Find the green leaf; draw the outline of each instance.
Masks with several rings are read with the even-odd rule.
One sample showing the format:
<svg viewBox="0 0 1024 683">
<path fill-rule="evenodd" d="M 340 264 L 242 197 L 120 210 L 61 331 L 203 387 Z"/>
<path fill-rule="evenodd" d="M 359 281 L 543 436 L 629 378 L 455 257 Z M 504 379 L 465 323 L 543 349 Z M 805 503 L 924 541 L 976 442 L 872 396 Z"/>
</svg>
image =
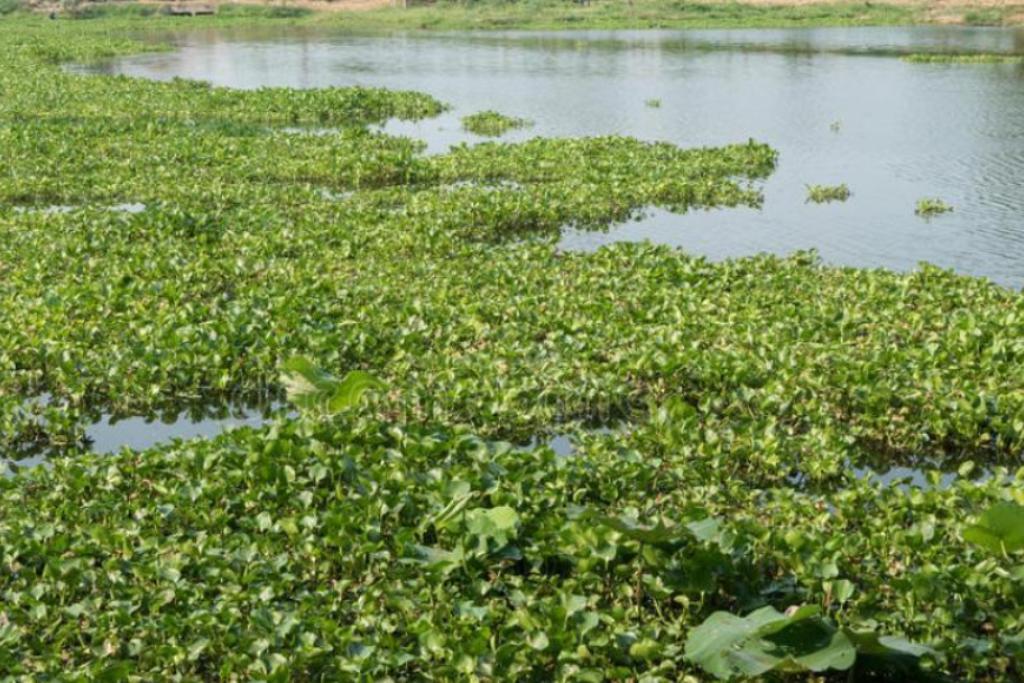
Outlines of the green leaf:
<svg viewBox="0 0 1024 683">
<path fill-rule="evenodd" d="M 856 649 L 844 632 L 835 630 L 829 623 L 822 619 L 816 618 L 789 625 L 764 639 L 774 647 L 767 648 L 768 652 L 779 657 L 780 661 L 775 668 L 782 670 L 822 672 L 829 670 L 847 670 L 852 666 L 856 658 Z"/>
<path fill-rule="evenodd" d="M 913 643 L 903 638 L 895 636 L 882 636 L 873 631 L 859 631 L 855 629 L 844 629 L 847 635 L 856 646 L 859 653 L 882 656 L 906 656 L 917 658 L 936 653 L 933 649 L 925 645 Z"/>
<path fill-rule="evenodd" d="M 1024 506 L 1009 502 L 1000 502 L 987 509 L 978 521 L 964 530 L 963 535 L 965 540 L 993 552 L 1002 554 L 1024 549 Z"/>
<path fill-rule="evenodd" d="M 462 561 L 463 557 L 461 550 L 451 551 L 436 547 L 414 544 L 407 546 L 407 554 L 417 561 L 431 567 L 444 568 L 449 568 L 457 564 Z"/>
<path fill-rule="evenodd" d="M 356 405 L 368 391 L 383 388 L 384 384 L 375 377 L 363 371 L 350 371 L 336 386 L 334 392 L 328 402 L 328 409 L 332 412 L 340 412 Z"/>
<path fill-rule="evenodd" d="M 377 378 L 363 371 L 351 371 L 340 381 L 304 357 L 296 355 L 283 364 L 281 378 L 288 400 L 301 409 L 319 411 L 332 414 L 344 411 L 356 405 L 368 391 L 383 388 L 384 384 Z"/>
<path fill-rule="evenodd" d="M 662 645 L 655 640 L 648 638 L 636 641 L 632 644 L 629 649 L 630 656 L 637 659 L 646 660 L 652 660 L 662 653 Z"/>
<path fill-rule="evenodd" d="M 694 538 L 694 532 L 686 526 L 667 526 L 661 519 L 654 525 L 643 525 L 633 518 L 622 515 L 617 517 L 607 516 L 598 516 L 598 521 L 620 533 L 628 539 L 652 545 L 659 545 L 675 543 Z"/>
<path fill-rule="evenodd" d="M 189 661 L 193 661 L 197 659 L 209 644 L 209 640 L 205 638 L 201 638 L 190 645 L 188 649 L 188 657 Z"/>
<path fill-rule="evenodd" d="M 432 523 L 436 528 L 441 529 L 445 527 L 457 518 L 457 517 L 466 507 L 473 497 L 472 493 L 465 493 L 452 498 L 440 511 L 424 520 L 425 524 L 420 526 L 427 526 Z"/>
<path fill-rule="evenodd" d="M 538 631 L 530 636 L 527 641 L 530 647 L 538 651 L 542 651 L 548 648 L 549 644 L 549 639 L 546 633 L 542 631 Z"/>
<path fill-rule="evenodd" d="M 869 631 L 854 631 L 846 628 L 838 629 L 821 616 L 817 607 L 807 605 L 780 613 L 771 606 L 763 607 L 742 618 L 726 612 L 716 612 L 690 633 L 685 650 L 685 657 L 720 679 L 726 680 L 738 677 L 756 677 L 771 671 L 794 672 L 819 672 L 849 669 L 861 654 L 873 665 L 905 672 L 916 672 L 919 657 L 931 652 L 930 648 L 908 642 L 900 638 L 879 635 Z"/>
<path fill-rule="evenodd" d="M 311 405 L 318 400 L 322 400 L 324 396 L 332 391 L 336 381 L 332 376 L 321 369 L 306 358 L 301 356 L 296 356 L 291 358 L 283 364 L 281 380 L 285 388 L 288 400 L 301 407 Z"/>
<path fill-rule="evenodd" d="M 742 617 L 725 612 L 714 612 L 704 623 L 692 630 L 687 640 L 685 651 L 685 657 L 717 677 L 725 680 L 740 676 L 757 676 L 776 669 L 822 671 L 831 668 L 842 670 L 849 668 L 854 659 L 854 649 L 845 637 L 838 637 L 836 631 L 819 618 L 817 607 L 807 605 L 782 614 L 769 605 Z"/>
<path fill-rule="evenodd" d="M 500 506 L 489 509 L 478 509 L 470 510 L 466 515 L 466 527 L 469 534 L 478 540 L 478 547 L 481 549 L 485 548 L 488 540 L 493 540 L 499 547 L 507 544 L 510 538 L 514 536 L 520 520 L 515 510 L 507 506 Z"/>
<path fill-rule="evenodd" d="M 719 520 L 711 517 L 688 523 L 686 527 L 696 539 L 702 542 L 721 542 L 723 535 L 723 531 Z"/>
<path fill-rule="evenodd" d="M 92 679 L 98 683 L 116 683 L 128 680 L 131 673 L 131 666 L 129 662 L 119 661 L 109 665 Z"/>
</svg>

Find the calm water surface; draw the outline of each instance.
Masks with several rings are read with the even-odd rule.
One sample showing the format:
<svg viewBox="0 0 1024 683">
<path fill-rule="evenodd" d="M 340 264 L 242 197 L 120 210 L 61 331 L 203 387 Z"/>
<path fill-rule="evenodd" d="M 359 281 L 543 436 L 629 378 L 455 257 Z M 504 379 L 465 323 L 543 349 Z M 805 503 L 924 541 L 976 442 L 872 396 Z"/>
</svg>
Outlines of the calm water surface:
<svg viewBox="0 0 1024 683">
<path fill-rule="evenodd" d="M 924 260 L 1016 288 L 1024 287 L 1024 68 L 1020 65 L 946 65 L 906 63 L 894 55 L 915 51 L 956 50 L 1024 53 L 1024 31 L 917 26 L 897 28 L 687 31 L 621 31 L 462 33 L 369 37 L 310 30 L 202 31 L 175 35 L 176 52 L 134 56 L 98 67 L 100 71 L 161 79 L 184 76 L 233 87 L 363 85 L 422 90 L 453 104 L 453 112 L 420 123 L 390 122 L 384 129 L 426 140 L 432 153 L 446 150 L 452 143 L 481 140 L 460 130 L 459 117 L 487 108 L 533 120 L 536 125 L 503 138 L 621 134 L 691 146 L 725 144 L 755 138 L 780 150 L 780 167 L 766 183 L 764 208 L 697 211 L 681 216 L 653 209 L 646 218 L 603 232 L 567 233 L 562 240 L 566 248 L 591 249 L 612 241 L 650 239 L 716 258 L 814 248 L 830 263 L 907 270 Z M 854 194 L 846 204 L 806 205 L 806 185 L 847 183 Z M 922 197 L 938 197 L 955 206 L 955 212 L 926 221 L 914 215 L 914 204 Z M 661 99 L 660 109 L 644 105 L 647 99 Z"/>
</svg>

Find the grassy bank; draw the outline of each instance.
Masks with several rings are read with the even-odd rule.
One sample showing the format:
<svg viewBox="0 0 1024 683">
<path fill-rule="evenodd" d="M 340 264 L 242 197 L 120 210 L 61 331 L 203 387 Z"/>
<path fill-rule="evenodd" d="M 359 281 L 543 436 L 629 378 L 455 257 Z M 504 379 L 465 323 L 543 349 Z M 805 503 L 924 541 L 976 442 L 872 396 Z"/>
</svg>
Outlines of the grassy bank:
<svg viewBox="0 0 1024 683">
<path fill-rule="evenodd" d="M 1024 23 L 1024 5 L 1001 5 L 906 3 L 842 2 L 751 4 L 739 2 L 682 2 L 675 0 L 637 0 L 633 2 L 614 0 L 595 0 L 589 4 L 522 0 L 517 2 L 443 2 L 400 9 L 395 7 L 354 11 L 331 11 L 331 3 L 304 5 L 236 5 L 219 2 L 219 17 L 199 19 L 203 23 L 236 22 L 255 18 L 285 19 L 307 24 L 336 25 L 364 31 L 399 30 L 434 30 L 682 28 L 723 28 L 872 26 L 944 23 L 984 26 L 1014 25 Z M 147 4 L 83 2 L 73 9 L 58 9 L 61 16 L 85 18 L 168 20 L 159 4 Z M 0 14 L 21 7 L 16 0 L 0 7 Z M 196 23 L 195 19 L 179 20 L 188 23 Z"/>
<path fill-rule="evenodd" d="M 69 74 L 58 64 L 160 47 L 123 39 L 124 16 L 78 21 L 7 18 L 0 35 L 0 450 L 11 458 L 43 446 L 59 448 L 51 464 L 0 479 L 0 675 L 27 680 L 708 680 L 744 672 L 794 680 L 914 680 L 1015 681 L 1024 676 L 1024 556 L 1012 533 L 988 532 L 982 515 L 995 504 L 1024 505 L 1024 296 L 929 266 L 910 273 L 826 267 L 811 254 L 712 262 L 665 247 L 619 244 L 589 254 L 557 249 L 561 228 L 601 229 L 652 205 L 675 211 L 760 203 L 759 183 L 775 169 L 775 151 L 755 141 L 691 150 L 619 137 L 490 142 L 426 157 L 419 142 L 373 131 L 374 122 L 436 116 L 445 105 L 428 94 L 359 88 L 230 90 L 182 80 L 165 83 Z M 298 353 L 337 378 L 357 369 L 380 380 L 361 402 L 323 401 L 260 428 L 109 457 L 86 453 L 82 428 L 100 414 L 149 415 L 226 405 L 244 396 L 286 397 L 286 386 L 337 397 L 338 384 L 320 373 L 282 379 L 282 367 Z M 923 483 L 865 476 L 901 467 L 920 468 Z M 700 635 L 709 619 L 733 637 L 718 649 Z M 239 22 L 228 13 L 209 20 L 158 19 L 158 26 Z M 572 437 L 573 452 L 558 456 L 546 441 L 558 433 Z"/>
<path fill-rule="evenodd" d="M 848 3 L 775 6 L 709 2 L 699 3 L 642 0 L 632 3 L 596 0 L 587 6 L 568 3 L 533 2 L 509 3 L 445 4 L 399 10 L 379 10 L 330 19 L 354 26 L 429 29 L 433 30 L 472 29 L 491 30 L 495 29 L 636 28 L 673 28 L 837 26 L 888 25 L 913 23 L 920 14 L 914 9 L 903 6 L 868 3 Z"/>
</svg>

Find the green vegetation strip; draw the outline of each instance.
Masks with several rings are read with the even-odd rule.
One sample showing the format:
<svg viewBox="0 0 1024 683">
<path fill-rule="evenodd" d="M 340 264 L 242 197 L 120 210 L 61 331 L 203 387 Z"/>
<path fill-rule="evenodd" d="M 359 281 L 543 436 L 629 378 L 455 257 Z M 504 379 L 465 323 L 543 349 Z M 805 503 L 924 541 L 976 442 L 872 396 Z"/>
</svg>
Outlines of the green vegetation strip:
<svg viewBox="0 0 1024 683">
<path fill-rule="evenodd" d="M 845 26 L 898 25 L 929 21 L 925 8 L 902 4 L 851 2 L 818 2 L 792 5 L 750 4 L 735 2 L 679 2 L 675 0 L 634 0 L 630 4 L 614 0 L 591 0 L 585 3 L 554 3 L 543 0 L 520 0 L 513 2 L 482 0 L 470 3 L 453 0 L 442 0 L 434 3 L 410 3 L 408 8 L 391 7 L 367 11 L 314 13 L 298 7 L 283 5 L 262 6 L 221 4 L 215 17 L 183 18 L 166 17 L 161 6 L 150 4 L 119 4 L 96 2 L 67 3 L 61 11 L 61 18 L 85 20 L 94 19 L 129 22 L 140 19 L 191 26 L 202 24 L 220 25 L 259 18 L 284 22 L 338 26 L 367 31 L 398 30 L 482 30 L 592 28 L 603 29 L 630 28 L 677 28 Z M 1014 6 L 992 9 L 988 21 L 1000 21 L 1004 15 L 1013 15 Z M 1 0 L 0 13 L 12 11 L 25 4 L 16 0 Z"/>
<path fill-rule="evenodd" d="M 555 244 L 564 225 L 599 230 L 655 205 L 671 210 L 756 204 L 776 153 L 758 142 L 691 150 L 619 137 L 490 142 L 424 157 L 421 143 L 372 131 L 370 123 L 436 115 L 445 105 L 426 95 L 358 88 L 234 91 L 195 83 L 73 76 L 56 66 L 144 48 L 109 34 L 116 20 L 68 22 L 16 17 L 0 35 L 0 448 L 12 458 L 38 447 L 63 449 L 51 465 L 0 480 L 0 672 L 28 680 L 253 680 L 323 679 L 656 680 L 830 671 L 908 681 L 939 674 L 966 681 L 1016 680 L 1024 674 L 1024 588 L 1018 505 L 1024 501 L 1024 299 L 1017 293 L 927 266 L 909 274 L 824 267 L 810 253 L 712 263 L 664 247 L 620 244 L 588 254 L 562 252 Z M 84 426 L 102 412 L 145 415 L 287 391 L 303 416 L 218 437 L 107 457 L 82 452 Z M 927 464 L 960 472 L 945 489 L 936 470 L 920 488 L 858 476 L 858 469 Z M 557 433 L 573 433 L 573 454 L 509 444 Z"/>
<path fill-rule="evenodd" d="M 973 53 L 963 54 L 941 53 L 913 53 L 902 58 L 906 61 L 916 63 L 963 64 L 1017 64 L 1024 63 L 1024 56 L 1018 55 L 991 53 Z"/>
</svg>

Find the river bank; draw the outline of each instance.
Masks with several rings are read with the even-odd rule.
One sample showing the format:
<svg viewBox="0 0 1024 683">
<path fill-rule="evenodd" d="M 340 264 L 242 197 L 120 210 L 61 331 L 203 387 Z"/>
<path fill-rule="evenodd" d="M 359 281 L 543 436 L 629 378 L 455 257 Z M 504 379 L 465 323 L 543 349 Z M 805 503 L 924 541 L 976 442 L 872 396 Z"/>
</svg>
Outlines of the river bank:
<svg viewBox="0 0 1024 683">
<path fill-rule="evenodd" d="M 887 2 L 824 2 L 800 0 L 757 0 L 685 2 L 670 0 L 636 0 L 632 2 L 595 0 L 585 3 L 538 1 L 416 4 L 404 8 L 393 0 L 340 0 L 331 3 L 314 0 L 291 0 L 274 4 L 259 1 L 225 2 L 216 1 L 190 3 L 218 8 L 221 18 L 264 17 L 371 30 L 465 30 L 591 28 L 598 29 L 649 28 L 721 28 L 908 25 L 913 24 L 949 24 L 979 26 L 1007 26 L 1024 24 L 1024 3 L 983 0 L 977 2 L 947 1 L 928 3 L 898 0 Z M 65 16 L 121 18 L 154 18 L 170 6 L 188 6 L 190 2 L 174 3 L 156 1 L 135 3 L 107 2 L 82 2 L 77 4 L 41 3 L 32 6 L 38 11 Z"/>
</svg>

